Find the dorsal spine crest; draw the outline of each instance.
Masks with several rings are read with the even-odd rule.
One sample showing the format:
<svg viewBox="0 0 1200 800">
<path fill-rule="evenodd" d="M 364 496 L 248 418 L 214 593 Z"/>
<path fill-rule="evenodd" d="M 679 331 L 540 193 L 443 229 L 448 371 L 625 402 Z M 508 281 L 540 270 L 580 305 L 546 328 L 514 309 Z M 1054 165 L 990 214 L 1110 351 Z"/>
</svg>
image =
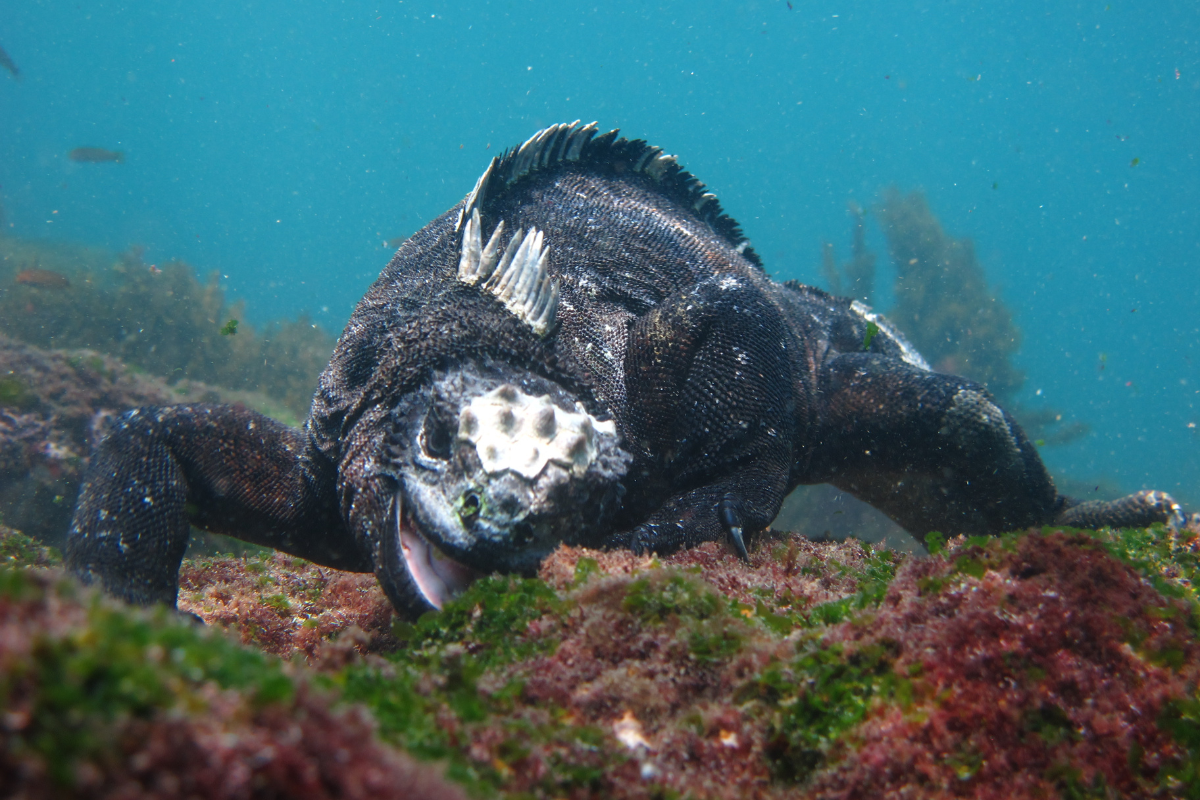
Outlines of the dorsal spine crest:
<svg viewBox="0 0 1200 800">
<path fill-rule="evenodd" d="M 704 184 L 679 166 L 675 156 L 664 154 L 661 148 L 650 145 L 643 140 L 618 139 L 617 129 L 599 135 L 596 122 L 583 126 L 577 121 L 552 125 L 536 133 L 523 143 L 494 158 L 468 195 L 459 213 L 454 230 L 460 231 L 481 207 L 505 189 L 533 173 L 573 163 L 604 169 L 623 169 L 648 177 L 666 194 L 681 202 L 727 241 L 750 262 L 761 267 L 762 261 L 753 250 L 735 220 L 725 214 L 715 195 L 707 191 Z"/>
</svg>

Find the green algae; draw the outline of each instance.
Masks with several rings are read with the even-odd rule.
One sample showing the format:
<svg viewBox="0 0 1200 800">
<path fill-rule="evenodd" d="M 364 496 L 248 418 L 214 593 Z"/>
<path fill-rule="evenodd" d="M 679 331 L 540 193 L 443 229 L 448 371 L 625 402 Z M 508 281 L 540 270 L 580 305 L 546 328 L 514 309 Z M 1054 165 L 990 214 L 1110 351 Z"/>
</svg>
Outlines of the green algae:
<svg viewBox="0 0 1200 800">
<path fill-rule="evenodd" d="M 201 691 L 205 684 L 243 691 L 258 706 L 289 700 L 294 692 L 292 680 L 283 673 L 277 661 L 189 623 L 162 608 L 148 612 L 136 612 L 92 595 L 86 602 L 84 624 L 76 628 L 37 635 L 26 658 L 17 658 L 0 677 L 0 697 L 18 700 L 26 721 L 10 740 L 11 752 L 19 758 L 24 751 L 41 757 L 55 780 L 64 786 L 72 781 L 75 765 L 82 760 L 102 760 L 113 751 L 112 726 L 123 719 L 145 719 L 162 710 L 174 708 L 194 714 L 207 703 Z M 75 601 L 79 589 L 66 579 L 49 585 L 18 569 L 0 568 L 0 603 L 53 603 L 56 597 Z"/>
<path fill-rule="evenodd" d="M 694 576 L 671 571 L 663 579 L 663 571 L 655 570 L 635 580 L 629 585 L 622 605 L 623 609 L 648 622 L 660 622 L 672 616 L 706 620 L 715 617 L 728 608 L 728 600 L 718 594 L 710 587 Z"/>
<path fill-rule="evenodd" d="M 751 694 L 771 709 L 770 737 L 767 752 L 773 763 L 776 777 L 787 782 L 801 782 L 823 765 L 844 734 L 862 721 L 873 701 L 895 699 L 911 701 L 911 682 L 893 671 L 895 652 L 877 644 L 849 653 L 840 643 L 828 647 L 812 636 L 803 639 L 794 659 L 771 664 L 751 684 L 745 694 Z"/>
<path fill-rule="evenodd" d="M 807 609 L 766 592 L 753 592 L 747 604 L 718 591 L 697 568 L 655 567 L 629 577 L 604 574 L 595 558 L 581 558 L 574 566 L 574 579 L 559 593 L 540 580 L 493 576 L 480 582 L 441 611 L 395 627 L 405 647 L 401 652 L 352 664 L 320 679 L 346 702 L 363 702 L 378 720 L 380 737 L 420 757 L 446 763 L 449 776 L 479 795 L 529 796 L 593 796 L 611 791 L 615 765 L 632 758 L 601 725 L 580 723 L 570 712 L 525 694 L 530 668 L 559 647 L 568 621 L 588 612 L 588 604 L 605 603 L 656 636 L 664 648 L 679 643 L 697 668 L 714 677 L 730 662 L 758 665 L 740 675 L 718 702 L 765 725 L 764 757 L 781 789 L 804 784 L 854 750 L 862 721 L 885 707 L 926 709 L 940 701 L 925 695 L 921 664 L 899 659 L 903 643 L 867 638 L 860 645 L 829 640 L 833 626 L 870 626 L 896 577 L 896 561 L 890 552 L 872 552 L 855 568 L 829 561 L 815 575 L 851 574 L 859 582 L 853 596 Z M 1155 529 L 1085 533 L 1091 541 L 1072 544 L 1109 552 L 1147 578 L 1167 596 L 1187 600 L 1197 561 L 1184 534 Z M 1055 535 L 1058 528 L 997 537 L 955 540 L 931 574 L 943 581 L 939 590 L 980 580 L 991 570 L 1010 568 L 1014 550 L 1031 537 Z M 1155 779 L 1175 796 L 1200 797 L 1200 699 L 1193 695 L 1170 702 L 1158 716 L 1158 725 L 1186 749 L 1188 757 L 1163 768 Z M 1065 710 L 1045 705 L 1020 717 L 1027 735 L 1052 746 L 1076 735 Z M 961 782 L 975 779 L 986 756 L 964 741 L 938 758 Z M 1101 783 L 1065 763 L 1043 775 L 1065 796 L 1088 796 Z M 1125 639 L 1146 659 L 1173 669 L 1185 651 L 1171 647 L 1148 653 L 1140 630 L 1130 626 Z M 114 706 L 126 702 L 140 714 L 155 703 L 180 701 L 140 686 L 125 695 L 113 691 Z M 1015 659 L 1008 670 L 1023 682 L 1040 682 L 1045 676 L 1035 664 Z M 703 717 L 695 713 L 672 724 L 704 736 Z M 1175 623 L 1187 620 L 1169 604 L 1149 617 Z M 483 759 L 471 743 L 488 742 Z M 651 781 L 641 785 L 649 796 L 657 790 Z M 774 653 L 766 660 L 747 659 L 752 654 Z"/>
<path fill-rule="evenodd" d="M 431 651 L 453 645 L 471 644 L 472 658 L 487 666 L 506 664 L 539 651 L 540 645 L 522 642 L 519 635 L 530 622 L 547 614 L 553 615 L 565 612 L 567 605 L 543 580 L 494 575 L 475 582 L 460 596 L 446 605 L 442 611 L 423 614 L 415 624 L 397 622 L 393 627 L 393 634 L 408 648 L 402 658 L 421 660 Z"/>
<path fill-rule="evenodd" d="M 415 623 L 396 622 L 393 631 L 406 647 L 388 658 L 385 665 L 351 666 L 329 680 L 347 702 L 362 702 L 375 714 L 382 738 L 419 757 L 447 763 L 447 776 L 481 795 L 495 794 L 512 775 L 509 763 L 521 760 L 532 742 L 597 753 L 604 734 L 594 727 L 577 725 L 552 714 L 525 716 L 513 713 L 523 685 L 519 677 L 495 679 L 511 663 L 554 649 L 554 639 L 521 636 L 532 621 L 565 613 L 569 606 L 542 580 L 495 576 L 479 580 L 439 612 L 426 613 Z M 592 788 L 602 772 L 600 764 L 553 758 L 543 782 L 546 786 Z M 462 750 L 464 727 L 487 725 L 499 736 L 498 761 L 486 765 L 472 759 Z"/>
<path fill-rule="evenodd" d="M 894 553 L 887 550 L 871 551 L 861 569 L 851 571 L 858 582 L 858 588 L 853 594 L 838 600 L 814 606 L 802 620 L 805 627 L 817 627 L 835 625 L 850 618 L 855 614 L 877 606 L 882 602 L 895 575 L 897 565 Z M 839 570 L 850 571 L 846 566 L 837 565 Z"/>
<path fill-rule="evenodd" d="M 768 752 L 776 778 L 788 782 L 801 782 L 826 762 L 827 754 L 837 747 L 843 734 L 862 721 L 871 703 L 878 700 L 912 701 L 911 681 L 893 672 L 895 653 L 887 646 L 873 645 L 850 652 L 841 644 L 825 645 L 821 640 L 821 630 L 848 621 L 869 621 L 872 609 L 881 604 L 895 575 L 895 556 L 889 551 L 872 552 L 855 575 L 860 585 L 852 596 L 813 607 L 806 615 L 758 615 L 769 630 L 782 635 L 803 626 L 806 630 L 797 642 L 794 658 L 773 662 L 744 686 L 739 695 L 744 699 L 755 699 L 766 708 L 770 719 Z"/>
<path fill-rule="evenodd" d="M 1161 786 L 1177 791 L 1179 796 L 1191 799 L 1200 798 L 1200 698 L 1194 692 L 1192 697 L 1170 700 L 1160 713 L 1157 722 L 1160 727 L 1168 731 L 1176 741 L 1185 749 L 1187 756 L 1180 765 L 1168 765 L 1159 776 Z"/>
<path fill-rule="evenodd" d="M 0 568 L 41 567 L 53 566 L 61 564 L 62 557 L 57 549 L 45 546 L 38 541 L 20 532 L 0 526 Z"/>
<path fill-rule="evenodd" d="M 0 378 L 0 405 L 21 410 L 29 408 L 37 404 L 37 397 L 26 385 L 23 381 L 10 375 Z"/>
</svg>

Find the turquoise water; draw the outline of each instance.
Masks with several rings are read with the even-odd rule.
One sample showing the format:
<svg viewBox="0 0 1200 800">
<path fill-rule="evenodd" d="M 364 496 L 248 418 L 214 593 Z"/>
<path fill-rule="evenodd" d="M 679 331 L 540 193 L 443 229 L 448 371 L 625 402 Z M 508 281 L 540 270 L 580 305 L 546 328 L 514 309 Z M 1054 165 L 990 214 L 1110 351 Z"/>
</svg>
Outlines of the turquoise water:
<svg viewBox="0 0 1200 800">
<path fill-rule="evenodd" d="M 177 257 L 225 276 L 224 285 L 263 319 L 307 311 L 335 331 L 391 254 L 383 242 L 408 235 L 466 195 L 491 156 L 553 122 L 581 119 L 662 145 L 715 191 L 777 276 L 820 284 L 820 240 L 834 241 L 843 259 L 849 252 L 848 200 L 869 208 L 886 186 L 923 190 L 948 233 L 973 238 L 980 261 L 1025 335 L 1017 363 L 1028 375 L 1020 403 L 1064 409 L 1093 426 L 1089 436 L 1044 452 L 1054 474 L 1134 489 L 1156 486 L 1200 507 L 1200 90 L 1200 7 L 1194 2 L 991 3 L 729 2 L 575 4 L 567 2 L 175 2 L 114 3 L 0 0 L 0 44 L 22 71 L 19 81 L 0 71 L 0 197 L 9 234 L 110 246 L 145 245 L 147 262 Z M 125 163 L 75 163 L 66 154 L 79 145 L 124 151 Z M 884 241 L 874 220 L 868 242 L 886 264 Z"/>
</svg>

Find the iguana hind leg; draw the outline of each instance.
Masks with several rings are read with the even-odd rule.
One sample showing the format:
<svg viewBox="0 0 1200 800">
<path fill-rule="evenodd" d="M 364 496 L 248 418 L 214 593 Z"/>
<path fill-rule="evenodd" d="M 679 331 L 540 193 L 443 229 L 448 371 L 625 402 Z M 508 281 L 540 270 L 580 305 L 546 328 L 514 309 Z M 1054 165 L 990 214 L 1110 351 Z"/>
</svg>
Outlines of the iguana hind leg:
<svg viewBox="0 0 1200 800">
<path fill-rule="evenodd" d="M 1063 504 L 1035 449 L 1012 417 L 994 403 L 985 388 L 964 378 L 931 372 L 895 359 L 867 353 L 837 355 L 824 366 L 821 376 L 815 440 L 804 482 L 829 482 L 882 510 L 916 536 L 935 530 L 945 533 L 996 533 L 1051 521 Z"/>
<path fill-rule="evenodd" d="M 1143 526 L 1161 521 L 1180 526 L 1186 521 L 1177 503 L 1163 492 L 1142 492 L 1112 502 L 1096 501 L 1081 504 L 1058 494 L 1034 446 L 1009 414 L 998 407 L 983 387 L 964 378 L 926 371 L 897 360 L 866 353 L 838 355 L 827 364 L 822 375 L 817 439 L 806 482 L 826 481 L 883 510 L 905 528 L 918 536 L 935 529 L 945 533 L 998 533 L 1035 525 L 1061 524 L 1080 527 Z"/>
</svg>

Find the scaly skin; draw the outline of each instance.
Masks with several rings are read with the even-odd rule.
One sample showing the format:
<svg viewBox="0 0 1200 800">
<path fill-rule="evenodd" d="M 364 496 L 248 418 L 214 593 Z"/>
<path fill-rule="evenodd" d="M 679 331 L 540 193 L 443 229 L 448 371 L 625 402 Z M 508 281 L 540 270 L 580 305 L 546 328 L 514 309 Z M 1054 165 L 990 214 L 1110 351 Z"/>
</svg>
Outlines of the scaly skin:
<svg viewBox="0 0 1200 800">
<path fill-rule="evenodd" d="M 771 282 L 735 224 L 702 185 L 656 148 L 566 124 L 550 128 L 494 161 L 475 191 L 404 244 L 357 306 L 322 377 L 304 430 L 292 430 L 238 406 L 147 408 L 129 412 L 99 446 L 86 475 L 65 553 L 75 573 L 134 603 L 175 602 L 178 570 L 191 525 L 265 544 L 334 568 L 374 572 L 399 611 L 412 616 L 440 603 L 475 574 L 496 570 L 528 573 L 559 542 L 664 552 L 710 540 L 728 540 L 736 553 L 775 517 L 786 494 L 799 484 L 830 482 L 883 510 L 911 532 L 996 533 L 1037 524 L 1137 525 L 1182 519 L 1178 506 L 1162 493 L 1143 493 L 1112 503 L 1076 504 L 1058 494 L 1031 442 L 980 384 L 931 371 L 896 330 L 864 306 L 799 284 Z M 871 323 L 880 329 L 863 351 Z"/>
</svg>

